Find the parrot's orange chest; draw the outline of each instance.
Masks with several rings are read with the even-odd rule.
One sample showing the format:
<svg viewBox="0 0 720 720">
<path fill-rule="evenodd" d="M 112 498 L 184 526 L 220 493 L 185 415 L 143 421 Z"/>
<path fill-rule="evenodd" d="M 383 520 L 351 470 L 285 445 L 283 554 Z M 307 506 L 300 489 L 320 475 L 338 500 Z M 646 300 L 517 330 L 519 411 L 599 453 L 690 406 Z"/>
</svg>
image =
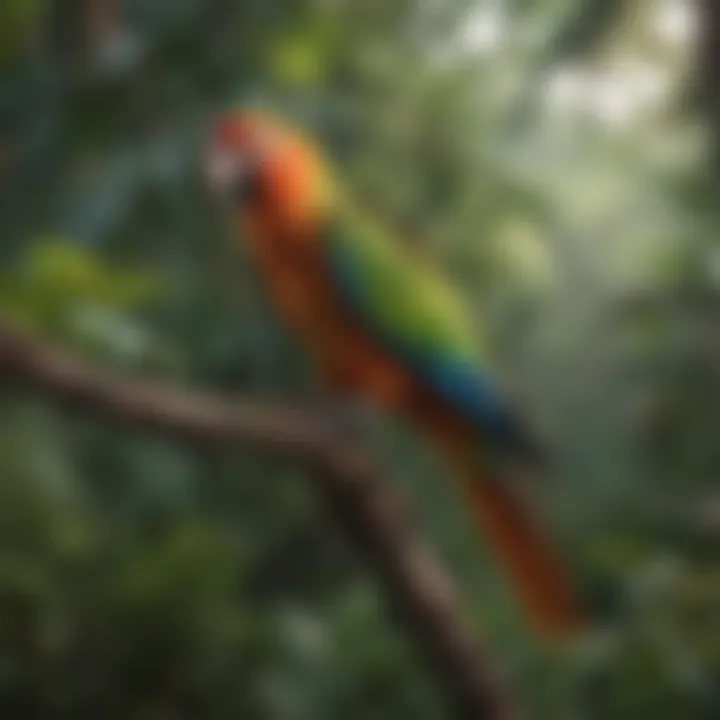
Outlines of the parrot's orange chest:
<svg viewBox="0 0 720 720">
<path fill-rule="evenodd" d="M 252 240 L 253 250 L 272 298 L 289 329 L 301 338 L 318 366 L 324 379 L 335 389 L 345 394 L 369 396 L 385 406 L 406 410 L 418 393 L 418 388 L 404 369 L 366 334 L 345 306 L 331 280 L 321 243 L 310 234 L 282 232 L 269 224 L 262 214 L 248 217 L 247 231 Z"/>
<path fill-rule="evenodd" d="M 248 217 L 248 230 L 253 246 L 253 252 L 258 262 L 265 281 L 275 303 L 292 330 L 316 340 L 327 331 L 331 322 L 328 311 L 328 290 L 319 270 L 321 260 L 318 252 L 311 242 L 297 235 L 291 235 L 274 228 L 259 215 Z"/>
</svg>

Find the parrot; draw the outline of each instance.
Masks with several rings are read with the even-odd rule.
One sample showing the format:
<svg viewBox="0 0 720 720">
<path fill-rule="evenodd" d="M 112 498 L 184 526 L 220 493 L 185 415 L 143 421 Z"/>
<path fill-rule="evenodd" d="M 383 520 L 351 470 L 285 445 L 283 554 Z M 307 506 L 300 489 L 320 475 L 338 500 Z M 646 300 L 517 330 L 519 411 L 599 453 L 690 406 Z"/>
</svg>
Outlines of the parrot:
<svg viewBox="0 0 720 720">
<path fill-rule="evenodd" d="M 236 108 L 217 114 L 211 125 L 201 163 L 211 192 L 222 198 L 237 229 L 287 330 L 298 338 L 329 392 L 340 398 L 365 400 L 408 423 L 442 454 L 458 479 L 470 515 L 505 574 L 536 633 L 551 637 L 566 636 L 580 626 L 580 610 L 564 564 L 516 485 L 503 476 L 502 467 L 513 461 L 532 462 L 538 457 L 538 444 L 492 372 L 487 344 L 481 341 L 468 312 L 450 283 L 428 259 L 411 249 L 352 200 L 318 142 L 285 119 L 256 109 Z"/>
</svg>

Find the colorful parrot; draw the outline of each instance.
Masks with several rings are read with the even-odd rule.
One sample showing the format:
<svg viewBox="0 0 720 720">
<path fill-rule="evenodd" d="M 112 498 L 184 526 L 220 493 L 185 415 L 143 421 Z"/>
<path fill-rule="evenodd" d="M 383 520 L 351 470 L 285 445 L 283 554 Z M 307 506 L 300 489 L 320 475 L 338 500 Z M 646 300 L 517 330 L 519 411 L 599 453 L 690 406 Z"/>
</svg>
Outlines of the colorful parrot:
<svg viewBox="0 0 720 720">
<path fill-rule="evenodd" d="M 352 204 L 314 143 L 282 120 L 255 111 L 236 111 L 220 117 L 212 131 L 204 162 L 210 186 L 229 200 L 276 305 L 290 329 L 301 338 L 331 391 L 344 398 L 358 397 L 371 400 L 410 422 L 441 450 L 462 480 L 470 511 L 508 575 L 538 632 L 548 635 L 564 634 L 576 628 L 579 617 L 575 600 L 556 555 L 515 489 L 496 469 L 504 460 L 529 456 L 535 447 L 521 420 L 489 374 L 485 357 L 463 309 L 446 282 Z"/>
</svg>

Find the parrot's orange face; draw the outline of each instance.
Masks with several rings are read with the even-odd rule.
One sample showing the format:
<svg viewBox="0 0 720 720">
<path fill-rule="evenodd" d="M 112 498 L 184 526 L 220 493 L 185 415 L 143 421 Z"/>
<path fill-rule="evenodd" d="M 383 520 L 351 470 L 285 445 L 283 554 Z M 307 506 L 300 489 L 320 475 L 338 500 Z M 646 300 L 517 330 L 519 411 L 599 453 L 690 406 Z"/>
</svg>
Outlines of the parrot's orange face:
<svg viewBox="0 0 720 720">
<path fill-rule="evenodd" d="M 270 117 L 256 113 L 243 111 L 228 114 L 218 119 L 209 139 L 209 146 L 203 159 L 205 174 L 212 189 L 229 200 L 245 220 L 273 225 L 277 231 L 294 231 L 311 228 L 316 224 L 328 200 L 326 172 L 319 154 L 312 145 L 297 132 Z"/>
</svg>

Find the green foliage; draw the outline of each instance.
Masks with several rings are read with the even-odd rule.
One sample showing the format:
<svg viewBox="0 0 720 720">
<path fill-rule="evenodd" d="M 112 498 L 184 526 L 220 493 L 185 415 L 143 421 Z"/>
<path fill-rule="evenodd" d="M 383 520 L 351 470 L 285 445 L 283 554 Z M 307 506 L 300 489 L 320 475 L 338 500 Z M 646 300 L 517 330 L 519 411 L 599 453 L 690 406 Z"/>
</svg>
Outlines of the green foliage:
<svg viewBox="0 0 720 720">
<path fill-rule="evenodd" d="M 160 291 L 158 281 L 146 273 L 116 270 L 109 261 L 105 262 L 87 250 L 60 238 L 34 242 L 20 265 L 2 277 L 3 302 L 1 307 L 4 313 L 12 317 L 13 312 L 25 313 L 27 322 L 39 329 L 50 330 L 57 325 L 61 325 L 73 308 L 86 305 L 98 305 L 109 309 L 126 310 L 145 304 Z"/>
<path fill-rule="evenodd" d="M 311 90 L 323 81 L 325 71 L 327 67 L 328 52 L 334 37 L 322 27 L 300 27 L 286 31 L 278 37 L 269 52 L 268 64 L 275 79 L 280 83 L 301 89 L 305 88 Z"/>
<path fill-rule="evenodd" d="M 6 0 L 0 9 L 0 68 L 4 62 L 13 60 L 20 54 L 28 51 L 35 43 L 41 28 L 41 23 L 47 11 L 48 0 Z"/>
<path fill-rule="evenodd" d="M 111 260 L 104 261 L 88 250 L 60 238 L 33 242 L 22 261 L 11 271 L 0 277 L 0 316 L 17 326 L 50 336 L 60 337 L 107 357 L 129 355 L 137 357 L 146 353 L 149 339 L 141 326 L 130 319 L 127 312 L 147 306 L 160 293 L 161 283 L 149 273 L 113 267 Z"/>
</svg>

